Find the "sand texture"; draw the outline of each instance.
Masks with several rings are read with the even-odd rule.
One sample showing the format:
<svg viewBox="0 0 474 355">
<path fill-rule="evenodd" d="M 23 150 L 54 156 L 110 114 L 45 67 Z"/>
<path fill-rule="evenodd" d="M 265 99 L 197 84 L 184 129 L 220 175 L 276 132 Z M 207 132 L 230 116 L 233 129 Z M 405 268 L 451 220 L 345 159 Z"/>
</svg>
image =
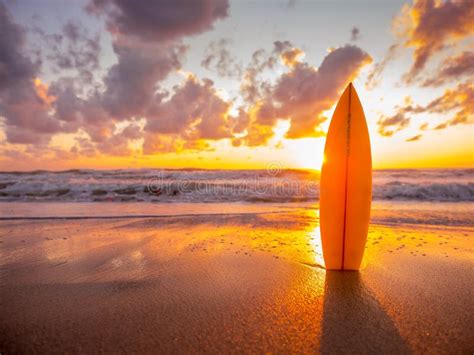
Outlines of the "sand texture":
<svg viewBox="0 0 474 355">
<path fill-rule="evenodd" d="M 472 353 L 474 349 L 474 276 L 473 229 L 469 227 L 403 226 L 371 225 L 363 269 L 359 272 L 326 272 L 321 266 L 320 244 L 316 212 L 308 209 L 275 213 L 181 216 L 159 218 L 60 220 L 2 220 L 0 226 L 0 353 L 85 353 L 110 352 L 150 353 L 154 352 L 181 353 L 207 352 L 216 353 L 266 352 L 281 353 Z"/>
</svg>

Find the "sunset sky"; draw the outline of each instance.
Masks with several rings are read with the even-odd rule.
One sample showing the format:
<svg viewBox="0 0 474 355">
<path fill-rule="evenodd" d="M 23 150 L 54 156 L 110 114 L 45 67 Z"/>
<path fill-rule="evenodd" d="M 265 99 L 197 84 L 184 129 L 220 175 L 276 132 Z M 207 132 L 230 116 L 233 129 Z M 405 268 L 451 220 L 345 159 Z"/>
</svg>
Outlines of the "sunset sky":
<svg viewBox="0 0 474 355">
<path fill-rule="evenodd" d="M 189 167 L 200 168 L 263 168 L 274 162 L 288 168 L 320 168 L 329 120 L 339 95 L 349 82 L 353 82 L 364 107 L 370 131 L 374 168 L 474 167 L 474 1 L 301 1 L 163 0 L 151 1 L 99 0 L 70 1 L 56 0 L 0 0 L 0 170 L 15 170 L 89 168 Z"/>
</svg>

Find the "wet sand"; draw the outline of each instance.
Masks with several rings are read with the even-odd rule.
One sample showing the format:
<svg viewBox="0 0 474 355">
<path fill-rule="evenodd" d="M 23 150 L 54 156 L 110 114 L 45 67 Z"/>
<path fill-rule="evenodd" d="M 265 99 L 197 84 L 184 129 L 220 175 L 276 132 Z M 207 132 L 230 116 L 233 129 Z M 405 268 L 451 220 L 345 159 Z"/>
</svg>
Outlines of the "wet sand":
<svg viewBox="0 0 474 355">
<path fill-rule="evenodd" d="M 473 297 L 474 273 L 473 228 L 412 225 L 395 226 L 373 224 L 370 229 L 363 269 L 359 272 L 326 272 L 321 266 L 320 245 L 316 213 L 309 209 L 273 213 L 183 216 L 156 218 L 60 220 L 0 220 L 0 353 L 29 352 L 50 353 L 131 352 L 135 353 L 166 352 L 178 353 L 197 352 L 230 353 L 250 352 L 349 353 L 472 353 L 474 349 L 474 306 Z"/>
</svg>

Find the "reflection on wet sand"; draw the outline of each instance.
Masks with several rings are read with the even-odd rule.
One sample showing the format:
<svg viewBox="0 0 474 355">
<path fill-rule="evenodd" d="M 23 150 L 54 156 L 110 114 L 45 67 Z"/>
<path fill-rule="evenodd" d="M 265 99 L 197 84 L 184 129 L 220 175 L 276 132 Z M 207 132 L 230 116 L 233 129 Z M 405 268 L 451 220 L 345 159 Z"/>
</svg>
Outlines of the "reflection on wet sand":
<svg viewBox="0 0 474 355">
<path fill-rule="evenodd" d="M 472 250 L 471 229 L 430 229 L 425 226 L 403 227 L 371 225 L 365 258 L 368 266 L 360 272 L 327 272 L 321 267 L 322 259 L 317 210 L 306 208 L 290 212 L 96 220 L 2 221 L 0 227 L 0 352 L 97 352 L 98 347 L 106 353 L 123 351 L 181 353 L 211 352 L 336 353 L 415 352 L 468 353 L 472 347 L 472 339 L 465 329 L 470 329 L 472 309 Z"/>
<path fill-rule="evenodd" d="M 322 353 L 409 353 L 409 348 L 399 333 L 394 323 L 364 284 L 362 275 L 358 272 L 327 271 L 325 279 L 324 304 L 323 309 L 321 347 Z"/>
</svg>

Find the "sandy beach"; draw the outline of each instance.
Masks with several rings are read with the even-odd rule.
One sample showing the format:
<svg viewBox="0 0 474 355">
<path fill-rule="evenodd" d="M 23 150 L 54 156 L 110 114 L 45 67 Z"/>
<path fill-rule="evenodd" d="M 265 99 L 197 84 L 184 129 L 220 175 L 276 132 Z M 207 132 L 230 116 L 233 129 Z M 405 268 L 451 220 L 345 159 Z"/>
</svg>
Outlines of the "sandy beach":
<svg viewBox="0 0 474 355">
<path fill-rule="evenodd" d="M 474 0 L 312 0 L 174 0 L 0 0 L 0 354 L 384 354 L 474 354 Z"/>
<path fill-rule="evenodd" d="M 386 353 L 470 353 L 474 350 L 473 313 L 474 256 L 472 242 L 473 226 L 438 226 L 434 225 L 377 223 L 377 212 L 371 225 L 362 270 L 358 272 L 326 272 L 322 266 L 317 210 L 307 207 L 283 211 L 215 214 L 181 215 L 146 218 L 4 220 L 0 221 L 0 353 L 26 352 L 55 353 L 125 352 L 142 353 L 160 352 L 175 353 L 199 352 L 226 353 L 255 352 L 292 353 L 365 353 L 382 351 Z"/>
</svg>

